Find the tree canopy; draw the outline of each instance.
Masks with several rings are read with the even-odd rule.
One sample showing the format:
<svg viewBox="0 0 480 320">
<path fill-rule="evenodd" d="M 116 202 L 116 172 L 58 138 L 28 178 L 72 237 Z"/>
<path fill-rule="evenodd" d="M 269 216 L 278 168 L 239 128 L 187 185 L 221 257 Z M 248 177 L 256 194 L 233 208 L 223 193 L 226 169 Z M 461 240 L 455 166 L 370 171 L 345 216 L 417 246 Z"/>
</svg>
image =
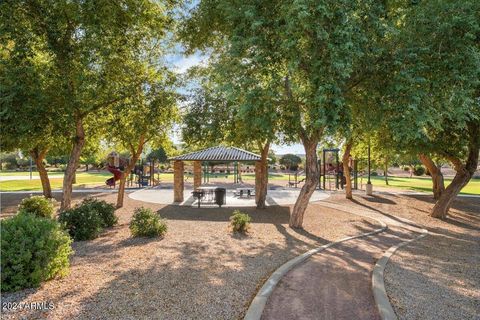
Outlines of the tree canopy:
<svg viewBox="0 0 480 320">
<path fill-rule="evenodd" d="M 79 163 L 93 164 L 100 144 L 120 146 L 129 152 L 132 164 L 146 151 L 165 145 L 174 123 L 180 119 L 183 143 L 190 149 L 222 144 L 234 144 L 261 154 L 256 194 L 257 207 L 264 208 L 268 181 L 268 157 L 272 143 L 302 143 L 305 149 L 305 181 L 290 218 L 291 227 L 301 227 L 306 206 L 319 181 L 318 144 L 328 140 L 339 142 L 344 150 L 344 171 L 347 176 L 347 198 L 352 198 L 348 158 L 364 153 L 368 145 L 374 153 L 373 158 L 386 169 L 394 157 L 421 161 L 431 174 L 436 202 L 432 215 L 444 219 L 454 198 L 472 177 L 477 167 L 480 147 L 480 2 L 475 0 L 386 1 L 314 0 L 288 1 L 225 0 L 177 1 L 129 0 L 122 1 L 6 0 L 0 3 L 0 86 L 1 120 L 0 147 L 5 153 L 21 150 L 34 158 L 39 171 L 45 197 L 52 194 L 43 160 L 58 156 L 68 162 L 63 187 L 62 210 L 70 206 L 73 180 Z M 184 75 L 186 96 L 180 98 L 178 75 L 168 68 L 169 49 L 182 45 L 187 53 L 205 53 L 209 61 Z M 453 182 L 445 189 L 439 161 L 448 161 L 457 172 Z M 291 168 L 299 160 L 291 155 L 282 158 L 281 163 Z M 158 150 L 157 159 L 165 159 L 165 152 Z"/>
</svg>

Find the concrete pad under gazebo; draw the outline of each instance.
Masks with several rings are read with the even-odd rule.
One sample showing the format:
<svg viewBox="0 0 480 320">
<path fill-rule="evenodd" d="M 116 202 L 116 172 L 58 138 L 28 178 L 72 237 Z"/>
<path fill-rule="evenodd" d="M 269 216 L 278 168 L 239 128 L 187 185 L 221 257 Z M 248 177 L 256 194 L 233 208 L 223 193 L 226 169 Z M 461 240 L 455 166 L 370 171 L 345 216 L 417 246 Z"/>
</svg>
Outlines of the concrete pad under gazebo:
<svg viewBox="0 0 480 320">
<path fill-rule="evenodd" d="M 174 205 L 190 207 L 196 207 L 195 200 L 191 193 L 192 189 L 188 189 L 184 190 L 184 202 L 173 202 L 172 199 L 174 194 L 174 190 L 170 188 L 154 187 L 152 188 L 140 189 L 127 195 L 132 199 L 145 202 L 166 205 Z M 297 189 L 285 187 L 276 187 L 272 190 L 269 190 L 266 200 L 266 206 L 284 206 L 293 205 L 296 201 L 301 189 Z M 232 190 L 227 190 L 226 204 L 221 207 L 231 208 L 240 207 L 256 207 L 255 199 L 241 198 L 235 197 Z M 330 194 L 322 190 L 315 190 L 309 202 L 315 202 L 323 200 L 329 197 Z M 202 204 L 202 207 L 208 207 L 217 208 L 217 204 Z"/>
<path fill-rule="evenodd" d="M 261 187 L 258 182 L 262 179 L 263 170 L 261 164 L 261 156 L 239 148 L 233 147 L 218 146 L 174 157 L 169 158 L 170 161 L 174 161 L 174 202 L 181 203 L 184 201 L 184 161 L 193 161 L 193 184 L 194 190 L 202 185 L 202 162 L 255 162 L 255 202 L 257 203 L 260 192 L 259 188 Z"/>
</svg>

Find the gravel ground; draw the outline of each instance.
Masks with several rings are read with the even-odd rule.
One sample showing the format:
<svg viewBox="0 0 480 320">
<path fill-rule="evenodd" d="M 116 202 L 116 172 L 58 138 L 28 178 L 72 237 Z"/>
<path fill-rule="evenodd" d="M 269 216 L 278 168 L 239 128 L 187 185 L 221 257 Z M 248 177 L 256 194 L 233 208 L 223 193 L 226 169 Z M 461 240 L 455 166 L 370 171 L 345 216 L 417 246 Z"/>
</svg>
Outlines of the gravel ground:
<svg viewBox="0 0 480 320">
<path fill-rule="evenodd" d="M 466 197 L 459 198 L 455 202 L 448 219 L 444 221 L 430 217 L 429 213 L 433 205 L 433 200 L 427 196 L 408 196 L 391 194 L 373 197 L 356 197 L 357 204 L 388 215 L 405 217 L 426 227 L 430 233 L 427 237 L 398 250 L 388 263 L 385 273 L 385 282 L 387 293 L 399 319 L 480 319 L 480 198 Z M 346 201 L 338 194 L 327 200 L 341 203 Z"/>
<path fill-rule="evenodd" d="M 119 218 L 119 225 L 107 231 L 97 240 L 74 243 L 75 254 L 72 259 L 70 275 L 65 278 L 49 281 L 37 289 L 29 289 L 14 293 L 2 294 L 2 302 L 28 303 L 37 302 L 53 303 L 53 310 L 13 310 L 5 312 L 2 318 L 7 319 L 172 319 L 236 319 L 242 317 L 256 291 L 276 268 L 287 260 L 316 246 L 347 236 L 358 234 L 379 227 L 373 221 L 323 207 L 318 204 L 311 204 L 305 215 L 305 231 L 295 231 L 287 227 L 290 207 L 271 207 L 265 210 L 243 209 L 252 216 L 253 221 L 250 233 L 246 236 L 232 235 L 228 229 L 228 218 L 233 209 L 201 209 L 147 204 L 127 198 L 125 207 L 117 211 Z M 130 238 L 128 223 L 134 208 L 142 205 L 159 211 L 162 217 L 167 218 L 169 231 L 164 239 L 154 239 Z M 114 202 L 114 194 L 100 196 L 108 201 Z"/>
</svg>

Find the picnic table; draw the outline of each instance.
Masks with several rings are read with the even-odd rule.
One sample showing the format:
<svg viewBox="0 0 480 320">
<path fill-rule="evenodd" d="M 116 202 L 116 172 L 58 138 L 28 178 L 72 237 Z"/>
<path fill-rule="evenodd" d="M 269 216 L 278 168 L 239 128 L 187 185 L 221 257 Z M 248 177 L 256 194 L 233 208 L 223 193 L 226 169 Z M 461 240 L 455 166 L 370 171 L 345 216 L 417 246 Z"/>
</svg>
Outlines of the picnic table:
<svg viewBox="0 0 480 320">
<path fill-rule="evenodd" d="M 203 200 L 210 202 L 214 200 L 214 198 L 215 190 L 219 187 L 217 186 L 202 186 L 197 188 L 199 191 L 203 191 L 204 195 Z"/>
<path fill-rule="evenodd" d="M 226 203 L 226 188 L 220 188 L 216 186 L 205 186 L 203 187 L 199 187 L 195 189 L 192 193 L 193 197 L 197 199 L 197 203 L 200 209 L 200 202 L 217 203 L 220 207 Z"/>
<path fill-rule="evenodd" d="M 250 187 L 238 187 L 240 188 L 236 188 L 236 190 L 235 195 L 241 198 L 245 196 L 249 198 L 251 196 L 255 194 L 255 189 Z"/>
</svg>

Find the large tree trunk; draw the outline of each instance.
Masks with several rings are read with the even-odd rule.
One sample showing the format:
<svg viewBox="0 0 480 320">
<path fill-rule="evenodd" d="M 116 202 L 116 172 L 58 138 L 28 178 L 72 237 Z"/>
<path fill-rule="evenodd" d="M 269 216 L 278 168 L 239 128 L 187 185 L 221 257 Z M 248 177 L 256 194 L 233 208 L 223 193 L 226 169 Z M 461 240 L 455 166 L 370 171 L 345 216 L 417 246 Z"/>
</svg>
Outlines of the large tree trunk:
<svg viewBox="0 0 480 320">
<path fill-rule="evenodd" d="M 456 175 L 448 187 L 444 190 L 434 207 L 431 216 L 436 218 L 445 219 L 448 213 L 448 211 L 454 199 L 465 185 L 467 185 L 477 168 L 480 148 L 480 123 L 469 124 L 469 135 L 470 139 L 468 147 L 469 152 L 467 160 L 465 164 L 462 163 L 460 159 L 453 157 L 448 157 L 452 163 L 456 171 Z"/>
<path fill-rule="evenodd" d="M 132 147 L 131 148 L 131 158 L 129 163 L 123 172 L 120 181 L 119 189 L 117 197 L 117 203 L 116 207 L 119 208 L 123 207 L 125 191 L 126 184 L 126 180 L 129 174 L 133 169 L 139 158 L 143 150 L 143 147 L 145 143 L 143 135 L 139 140 L 139 144 L 136 149 Z"/>
<path fill-rule="evenodd" d="M 266 198 L 268 190 L 268 155 L 270 144 L 268 140 L 265 145 L 259 144 L 260 149 L 261 153 L 261 159 L 260 163 L 261 171 L 259 177 L 256 181 L 259 187 L 257 188 L 258 192 L 256 195 L 256 203 L 258 209 L 265 209 L 266 205 Z"/>
<path fill-rule="evenodd" d="M 342 158 L 344 176 L 346 181 L 345 194 L 347 199 L 351 199 L 353 198 L 352 193 L 352 183 L 350 174 L 350 170 L 349 163 L 350 155 L 353 143 L 351 139 L 349 139 L 346 144 L 345 151 Z"/>
<path fill-rule="evenodd" d="M 30 153 L 35 162 L 40 178 L 44 197 L 48 198 L 52 198 L 52 194 L 51 187 L 48 175 L 48 173 L 43 163 L 43 161 L 45 158 L 47 151 L 47 149 L 39 150 L 38 148 L 34 148 Z"/>
<path fill-rule="evenodd" d="M 71 208 L 72 192 L 72 187 L 75 176 L 75 173 L 83 147 L 85 143 L 85 134 L 83 126 L 83 122 L 82 118 L 78 117 L 76 121 L 76 132 L 73 146 L 67 166 L 63 182 L 63 193 L 60 210 L 62 211 Z"/>
<path fill-rule="evenodd" d="M 434 198 L 434 199 L 438 200 L 444 191 L 445 189 L 444 182 L 444 178 L 440 168 L 437 166 L 431 158 L 424 154 L 419 154 L 419 158 L 423 165 L 426 167 L 430 174 L 432 181 L 432 187 Z"/>
<path fill-rule="evenodd" d="M 310 199 L 319 181 L 319 170 L 316 151 L 318 142 L 318 139 L 307 139 L 306 137 L 302 139 L 306 154 L 306 161 L 305 165 L 306 175 L 306 179 L 304 184 L 297 199 L 290 217 L 289 225 L 293 228 L 302 228 L 304 214 Z"/>
</svg>

